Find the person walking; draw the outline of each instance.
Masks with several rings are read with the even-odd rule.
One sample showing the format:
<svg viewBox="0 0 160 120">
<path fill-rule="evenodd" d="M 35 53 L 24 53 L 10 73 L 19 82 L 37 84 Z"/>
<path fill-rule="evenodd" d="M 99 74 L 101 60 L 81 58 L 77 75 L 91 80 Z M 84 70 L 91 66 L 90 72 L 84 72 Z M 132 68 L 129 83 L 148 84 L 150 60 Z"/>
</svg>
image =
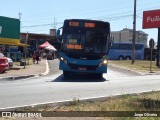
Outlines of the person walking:
<svg viewBox="0 0 160 120">
<path fill-rule="evenodd" d="M 36 63 L 37 65 L 40 57 L 40 53 L 38 49 L 34 52 L 34 53 L 36 61 Z"/>
</svg>

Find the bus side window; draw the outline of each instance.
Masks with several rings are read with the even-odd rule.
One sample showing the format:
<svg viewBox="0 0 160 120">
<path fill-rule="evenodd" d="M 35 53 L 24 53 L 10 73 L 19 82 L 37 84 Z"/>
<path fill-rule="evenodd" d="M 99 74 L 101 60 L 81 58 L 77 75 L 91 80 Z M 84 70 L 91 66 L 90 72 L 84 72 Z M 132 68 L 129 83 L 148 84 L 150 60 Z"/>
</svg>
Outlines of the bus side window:
<svg viewBox="0 0 160 120">
<path fill-rule="evenodd" d="M 143 48 L 143 45 L 138 45 L 138 43 L 135 47 L 136 50 L 139 50 Z"/>
</svg>

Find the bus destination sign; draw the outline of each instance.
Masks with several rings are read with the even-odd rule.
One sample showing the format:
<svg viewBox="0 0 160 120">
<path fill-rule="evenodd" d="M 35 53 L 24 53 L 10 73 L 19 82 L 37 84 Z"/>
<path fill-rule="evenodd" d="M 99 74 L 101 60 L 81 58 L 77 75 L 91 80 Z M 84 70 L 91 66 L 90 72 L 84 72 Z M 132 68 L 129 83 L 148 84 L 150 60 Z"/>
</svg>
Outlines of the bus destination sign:
<svg viewBox="0 0 160 120">
<path fill-rule="evenodd" d="M 89 23 L 85 22 L 85 27 L 89 27 L 94 28 L 95 27 L 95 23 Z"/>
<path fill-rule="evenodd" d="M 69 26 L 77 26 L 75 27 L 79 26 L 79 22 L 69 22 Z"/>
<path fill-rule="evenodd" d="M 69 22 L 69 26 L 76 27 L 82 27 L 91 28 L 95 28 L 95 23 L 91 22 L 86 22 L 82 24 L 83 23 L 75 22 Z"/>
</svg>

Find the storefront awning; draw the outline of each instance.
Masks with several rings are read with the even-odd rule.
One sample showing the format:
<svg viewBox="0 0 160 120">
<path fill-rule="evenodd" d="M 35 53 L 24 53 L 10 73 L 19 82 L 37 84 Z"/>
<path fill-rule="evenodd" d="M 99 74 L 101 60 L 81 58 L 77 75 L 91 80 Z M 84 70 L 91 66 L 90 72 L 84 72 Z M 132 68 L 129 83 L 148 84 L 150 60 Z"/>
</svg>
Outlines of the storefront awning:
<svg viewBox="0 0 160 120">
<path fill-rule="evenodd" d="M 17 43 L 10 43 L 0 42 L 1 45 L 5 45 L 16 46 L 20 46 L 24 47 L 27 46 L 31 46 L 27 44 Z"/>
<path fill-rule="evenodd" d="M 0 44 L 3 45 L 17 46 L 25 46 L 23 47 L 28 46 L 30 45 L 26 44 L 20 43 L 20 40 L 18 39 L 4 38 L 0 37 Z"/>
</svg>

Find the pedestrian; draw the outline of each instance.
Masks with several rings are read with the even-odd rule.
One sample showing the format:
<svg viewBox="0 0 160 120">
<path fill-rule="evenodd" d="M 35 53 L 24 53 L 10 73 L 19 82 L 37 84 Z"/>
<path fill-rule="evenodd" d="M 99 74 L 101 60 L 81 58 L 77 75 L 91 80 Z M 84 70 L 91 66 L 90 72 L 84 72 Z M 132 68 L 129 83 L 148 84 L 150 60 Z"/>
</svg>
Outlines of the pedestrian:
<svg viewBox="0 0 160 120">
<path fill-rule="evenodd" d="M 34 53 L 36 61 L 36 63 L 37 65 L 39 60 L 40 54 L 40 53 L 38 49 L 34 52 Z"/>
</svg>

